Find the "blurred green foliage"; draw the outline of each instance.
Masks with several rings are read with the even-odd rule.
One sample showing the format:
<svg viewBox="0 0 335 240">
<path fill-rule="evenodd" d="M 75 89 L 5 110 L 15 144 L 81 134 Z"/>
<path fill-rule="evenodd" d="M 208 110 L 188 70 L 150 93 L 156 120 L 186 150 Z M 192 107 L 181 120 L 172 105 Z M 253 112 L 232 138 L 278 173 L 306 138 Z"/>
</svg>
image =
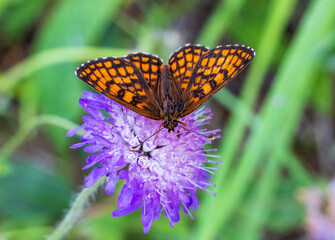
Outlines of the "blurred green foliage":
<svg viewBox="0 0 335 240">
<path fill-rule="evenodd" d="M 212 99 L 209 103 L 217 114 L 213 128 L 220 127 L 223 131 L 221 142 L 216 143 L 224 163 L 214 177 L 216 197 L 200 192 L 200 206 L 193 222 L 185 214 L 174 229 L 170 228 L 167 219 L 163 217 L 154 223 L 149 233 L 143 236 L 139 212 L 120 218 L 114 218 L 110 215 L 116 207 L 117 194 L 106 196 L 102 193 L 76 226 L 72 229 L 66 239 L 200 239 L 297 239 L 304 236 L 304 210 L 296 198 L 297 190 L 303 187 L 322 184 L 335 175 L 334 113 L 335 27 L 335 2 L 331 0 L 270 0 L 233 0 L 190 1 L 178 0 L 115 1 L 63 0 L 48 1 L 44 0 L 1 0 L 0 5 L 0 52 L 1 56 L 0 95 L 0 239 L 41 239 L 51 232 L 64 213 L 82 184 L 84 176 L 89 172 L 81 170 L 86 156 L 80 151 L 67 149 L 76 140 L 65 138 L 66 131 L 74 126 L 73 122 L 80 124 L 83 113 L 77 101 L 86 86 L 74 76 L 74 70 L 82 62 L 102 56 L 121 56 L 137 50 L 158 55 L 166 61 L 171 52 L 188 42 L 201 44 L 211 47 L 224 44 L 237 43 L 254 47 L 257 55 L 246 71 Z"/>
</svg>

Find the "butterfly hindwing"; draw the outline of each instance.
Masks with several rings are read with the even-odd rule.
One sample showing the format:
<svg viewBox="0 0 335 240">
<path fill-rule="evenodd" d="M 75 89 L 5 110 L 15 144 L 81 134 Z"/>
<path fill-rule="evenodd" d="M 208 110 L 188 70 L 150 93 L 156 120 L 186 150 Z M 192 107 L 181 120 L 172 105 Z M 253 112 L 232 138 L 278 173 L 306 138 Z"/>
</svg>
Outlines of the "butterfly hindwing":
<svg viewBox="0 0 335 240">
<path fill-rule="evenodd" d="M 149 87 L 142 74 L 134 64 L 123 58 L 118 58 L 111 57 L 107 58 L 102 58 L 87 62 L 83 64 L 76 70 L 76 74 L 80 79 L 104 95 L 138 113 L 152 119 L 159 120 L 160 109 L 149 88 Z"/>
<path fill-rule="evenodd" d="M 203 46 L 197 45 L 188 44 L 181 48 L 171 55 L 169 62 L 169 67 L 173 78 L 176 84 L 181 87 L 182 93 L 186 90 L 193 71 L 197 63 L 202 55 L 206 53 L 209 49 Z"/>
<path fill-rule="evenodd" d="M 253 58 L 255 54 L 254 50 L 248 47 L 237 45 L 229 45 L 225 46 L 220 46 L 210 50 L 208 52 L 201 56 L 193 71 L 187 88 L 184 92 L 183 99 L 188 99 L 184 110 L 180 117 L 185 116 L 192 112 L 206 101 L 224 86 L 248 65 L 248 64 Z"/>
</svg>

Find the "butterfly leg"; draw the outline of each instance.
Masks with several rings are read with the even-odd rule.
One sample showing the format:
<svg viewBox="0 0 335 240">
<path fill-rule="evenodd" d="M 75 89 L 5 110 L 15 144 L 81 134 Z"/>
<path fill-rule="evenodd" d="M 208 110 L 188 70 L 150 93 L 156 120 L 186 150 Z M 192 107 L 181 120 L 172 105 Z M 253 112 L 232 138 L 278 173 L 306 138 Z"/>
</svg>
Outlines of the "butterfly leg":
<svg viewBox="0 0 335 240">
<path fill-rule="evenodd" d="M 158 132 L 157 130 L 156 135 L 153 141 L 153 143 L 154 143 L 158 135 L 158 134 L 161 130 L 163 123 L 164 122 L 162 122 L 159 127 Z"/>
<path fill-rule="evenodd" d="M 187 124 L 180 121 L 177 122 L 185 126 L 186 128 Z"/>
<path fill-rule="evenodd" d="M 156 139 L 158 134 L 163 128 L 162 129 L 163 122 L 162 122 L 159 127 L 158 131 L 147 138 L 142 142 L 140 140 L 140 144 L 136 146 L 131 148 L 131 151 L 133 151 L 139 147 L 140 146 L 139 150 L 138 150 L 139 152 L 142 151 L 144 142 L 145 142 L 149 139 L 155 135 L 156 135 L 153 141 L 153 143 L 154 143 Z"/>
</svg>

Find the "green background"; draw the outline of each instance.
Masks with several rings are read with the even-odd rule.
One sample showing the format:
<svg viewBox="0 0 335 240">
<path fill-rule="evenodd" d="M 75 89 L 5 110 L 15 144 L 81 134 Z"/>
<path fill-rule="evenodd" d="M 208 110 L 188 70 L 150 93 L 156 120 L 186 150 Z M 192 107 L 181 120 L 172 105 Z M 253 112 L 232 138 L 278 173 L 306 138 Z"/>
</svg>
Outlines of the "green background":
<svg viewBox="0 0 335 240">
<path fill-rule="evenodd" d="M 113 218 L 111 214 L 116 207 L 117 194 L 106 196 L 102 190 L 97 193 L 97 197 L 65 239 L 298 239 L 305 236 L 306 230 L 304 223 L 305 209 L 297 200 L 299 189 L 314 186 L 323 187 L 335 174 L 334 110 L 335 36 L 335 1 L 331 0 L 217 0 L 173 1 L 135 0 L 93 0 L 0 0 L 0 230 L 0 239 L 41 239 L 50 234 L 67 210 L 79 191 L 89 170 L 82 171 L 87 155 L 80 149 L 70 150 L 69 146 L 79 141 L 80 137 L 66 138 L 66 131 L 81 123 L 81 117 L 85 115 L 78 103 L 82 90 L 87 88 L 74 74 L 75 68 L 84 61 L 106 56 L 121 56 L 136 51 L 157 54 L 166 62 L 171 53 L 186 43 L 197 43 L 210 47 L 227 44 L 245 44 L 255 49 L 256 57 L 246 70 L 207 103 L 215 112 L 210 129 L 222 128 L 222 139 L 214 142 L 224 163 L 211 182 L 218 186 L 209 190 L 216 192 L 216 197 L 199 191 L 200 205 L 193 221 L 185 214 L 172 230 L 164 216 L 153 224 L 149 234 L 143 235 L 139 211 L 123 218 Z"/>
</svg>

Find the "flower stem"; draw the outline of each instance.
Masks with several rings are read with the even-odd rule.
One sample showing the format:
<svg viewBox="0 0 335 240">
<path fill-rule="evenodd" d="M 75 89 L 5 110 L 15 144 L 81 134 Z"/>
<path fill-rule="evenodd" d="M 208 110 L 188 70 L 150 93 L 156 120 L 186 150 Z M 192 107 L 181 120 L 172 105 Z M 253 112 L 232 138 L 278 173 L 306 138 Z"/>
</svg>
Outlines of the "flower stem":
<svg viewBox="0 0 335 240">
<path fill-rule="evenodd" d="M 56 228 L 51 234 L 47 236 L 46 240 L 55 240 L 62 239 L 71 229 L 82 215 L 84 211 L 84 208 L 88 206 L 90 202 L 90 198 L 92 198 L 99 187 L 106 182 L 106 177 L 104 176 L 97 181 L 95 185 L 89 188 L 83 188 L 74 201 L 71 207 L 63 219 Z"/>
</svg>

